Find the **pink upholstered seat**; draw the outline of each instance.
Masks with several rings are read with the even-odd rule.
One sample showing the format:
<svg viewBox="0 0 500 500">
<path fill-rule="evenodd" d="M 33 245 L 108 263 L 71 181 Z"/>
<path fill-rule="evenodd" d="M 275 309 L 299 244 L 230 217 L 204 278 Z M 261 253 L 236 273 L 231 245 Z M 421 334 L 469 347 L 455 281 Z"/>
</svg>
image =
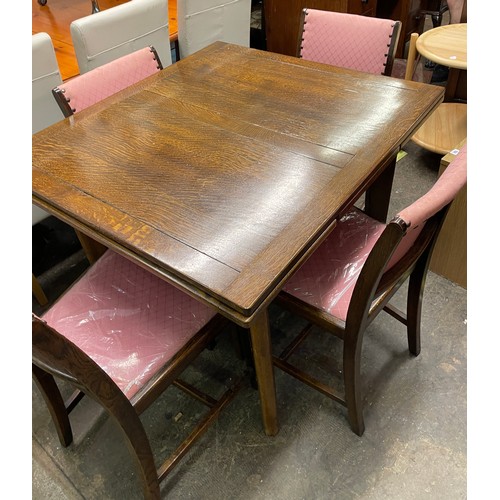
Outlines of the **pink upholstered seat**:
<svg viewBox="0 0 500 500">
<path fill-rule="evenodd" d="M 343 365 L 344 393 L 315 378 L 288 360 L 312 330 L 309 324 L 280 355 L 273 358 L 276 366 L 347 407 L 349 422 L 353 431 L 360 435 L 364 432 L 360 383 L 360 368 L 363 333 L 380 311 L 385 310 L 406 325 L 409 349 L 412 354 L 418 355 L 420 351 L 420 326 L 423 292 L 430 256 L 449 205 L 467 181 L 467 146 L 465 145 L 441 176 L 427 193 L 403 210 L 387 224 L 380 223 L 356 208 L 342 217 L 330 235 L 287 282 L 278 298 L 280 304 L 343 340 Z M 406 314 L 389 304 L 391 298 L 408 279 L 408 290 Z"/>
<path fill-rule="evenodd" d="M 374 245 L 385 227 L 385 225 L 369 217 L 361 211 L 356 209 L 344 215 L 334 230 L 324 242 L 286 284 L 282 290 L 345 321 L 354 287 L 362 267 Z"/>
<path fill-rule="evenodd" d="M 310 9 L 304 9 L 302 13 L 302 28 L 298 55 L 304 59 L 336 66 L 377 74 L 391 75 L 393 63 L 402 22 L 390 20 L 351 14 Z"/>
<path fill-rule="evenodd" d="M 53 94 L 66 117 L 82 110 L 136 83 L 161 70 L 162 66 L 155 49 L 151 47 L 146 47 L 72 78 L 53 89 Z"/>
<path fill-rule="evenodd" d="M 109 249 L 89 270 L 43 317 L 47 323 L 87 353 L 113 380 L 129 399 L 215 315 L 215 311 Z"/>
</svg>

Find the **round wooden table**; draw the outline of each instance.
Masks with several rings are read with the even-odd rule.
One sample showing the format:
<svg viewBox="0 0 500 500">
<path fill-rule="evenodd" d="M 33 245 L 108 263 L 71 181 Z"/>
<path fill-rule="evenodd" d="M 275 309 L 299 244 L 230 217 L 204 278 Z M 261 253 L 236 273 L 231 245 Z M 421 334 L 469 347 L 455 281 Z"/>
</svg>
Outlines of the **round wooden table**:
<svg viewBox="0 0 500 500">
<path fill-rule="evenodd" d="M 438 27 L 424 32 L 417 40 L 416 47 L 419 53 L 426 58 L 439 64 L 452 68 L 466 70 L 467 68 L 467 23 L 461 24 L 451 24 Z"/>
<path fill-rule="evenodd" d="M 418 37 L 416 44 L 416 49 L 421 55 L 430 60 L 450 68 L 445 95 L 445 101 L 451 101 L 455 94 L 460 70 L 467 70 L 467 23 L 461 24 L 449 24 L 428 30 Z M 462 102 L 443 102 L 412 138 L 414 142 L 428 150 L 444 155 L 453 149 L 467 137 L 467 104 Z"/>
</svg>

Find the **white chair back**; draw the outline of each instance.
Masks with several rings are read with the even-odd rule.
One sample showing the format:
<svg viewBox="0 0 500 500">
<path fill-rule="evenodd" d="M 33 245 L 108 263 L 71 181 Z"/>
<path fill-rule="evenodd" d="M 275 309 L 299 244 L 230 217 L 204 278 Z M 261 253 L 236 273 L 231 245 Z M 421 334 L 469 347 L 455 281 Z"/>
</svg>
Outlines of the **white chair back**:
<svg viewBox="0 0 500 500">
<path fill-rule="evenodd" d="M 33 134 L 64 118 L 64 116 L 52 95 L 52 89 L 62 83 L 62 79 L 51 38 L 47 33 L 37 33 L 32 36 L 32 132 Z"/>
<path fill-rule="evenodd" d="M 178 10 L 178 34 L 179 54 L 181 59 L 207 46 L 216 41 L 222 41 L 250 47 L 250 39 L 251 0 L 178 0 L 177 4 Z"/>
<path fill-rule="evenodd" d="M 73 21 L 70 26 L 70 30 L 80 73 L 81 74 L 150 45 L 154 46 L 164 67 L 170 66 L 172 62 L 169 35 L 168 0 L 133 0 Z"/>
<path fill-rule="evenodd" d="M 33 134 L 63 119 L 64 116 L 52 94 L 52 89 L 62 83 L 62 79 L 52 41 L 48 34 L 43 32 L 32 35 L 32 132 Z M 32 204 L 32 225 L 36 224 L 49 216 L 47 212 Z"/>
</svg>

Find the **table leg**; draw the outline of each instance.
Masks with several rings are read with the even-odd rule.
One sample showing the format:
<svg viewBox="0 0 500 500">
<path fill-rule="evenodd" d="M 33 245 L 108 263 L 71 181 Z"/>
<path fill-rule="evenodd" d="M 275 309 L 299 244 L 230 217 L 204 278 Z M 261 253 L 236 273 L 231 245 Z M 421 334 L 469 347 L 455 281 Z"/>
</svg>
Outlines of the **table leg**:
<svg viewBox="0 0 500 500">
<path fill-rule="evenodd" d="M 250 325 L 250 331 L 254 363 L 260 398 L 263 422 L 265 433 L 270 436 L 276 435 L 278 431 L 278 426 L 276 396 L 274 376 L 272 360 L 268 313 L 266 308 L 262 313 L 258 315 Z"/>
<path fill-rule="evenodd" d="M 90 264 L 95 263 L 103 254 L 107 249 L 105 246 L 98 242 L 87 236 L 83 233 L 77 230 L 75 231 L 86 256 Z"/>
<path fill-rule="evenodd" d="M 365 199 L 365 212 L 372 217 L 381 222 L 385 223 L 386 221 L 390 202 L 392 187 L 396 163 L 396 158 L 394 158 L 385 169 L 373 183 L 366 192 Z"/>
</svg>

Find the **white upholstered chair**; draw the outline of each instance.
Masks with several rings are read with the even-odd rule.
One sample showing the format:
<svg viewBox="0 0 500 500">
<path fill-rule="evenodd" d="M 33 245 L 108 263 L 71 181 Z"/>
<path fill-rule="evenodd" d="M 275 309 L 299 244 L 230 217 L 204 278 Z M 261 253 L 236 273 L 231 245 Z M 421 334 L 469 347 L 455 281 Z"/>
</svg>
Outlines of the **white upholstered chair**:
<svg viewBox="0 0 500 500">
<path fill-rule="evenodd" d="M 64 115 L 52 95 L 52 89 L 62 83 L 62 79 L 59 68 L 53 44 L 50 36 L 46 33 L 37 33 L 32 36 L 32 132 L 33 134 L 63 119 Z M 32 290 L 35 297 L 41 305 L 47 304 L 47 299 L 39 283 L 32 272 Z M 32 204 L 32 226 L 47 218 L 50 215 L 45 211 Z"/>
<path fill-rule="evenodd" d="M 169 25 L 168 4 L 167 0 L 133 0 L 76 20 L 71 23 L 70 30 L 80 73 L 81 74 L 123 56 L 148 46 L 154 46 L 164 67 L 169 66 L 172 62 L 169 35 Z"/>
<path fill-rule="evenodd" d="M 177 4 L 179 53 L 181 59 L 207 46 L 216 41 L 222 41 L 250 47 L 250 39 L 251 0 L 178 0 Z"/>
<path fill-rule="evenodd" d="M 32 133 L 35 133 L 64 118 L 64 116 L 54 99 L 51 90 L 56 86 L 62 83 L 62 79 L 51 38 L 47 33 L 37 33 L 32 36 Z"/>
</svg>

